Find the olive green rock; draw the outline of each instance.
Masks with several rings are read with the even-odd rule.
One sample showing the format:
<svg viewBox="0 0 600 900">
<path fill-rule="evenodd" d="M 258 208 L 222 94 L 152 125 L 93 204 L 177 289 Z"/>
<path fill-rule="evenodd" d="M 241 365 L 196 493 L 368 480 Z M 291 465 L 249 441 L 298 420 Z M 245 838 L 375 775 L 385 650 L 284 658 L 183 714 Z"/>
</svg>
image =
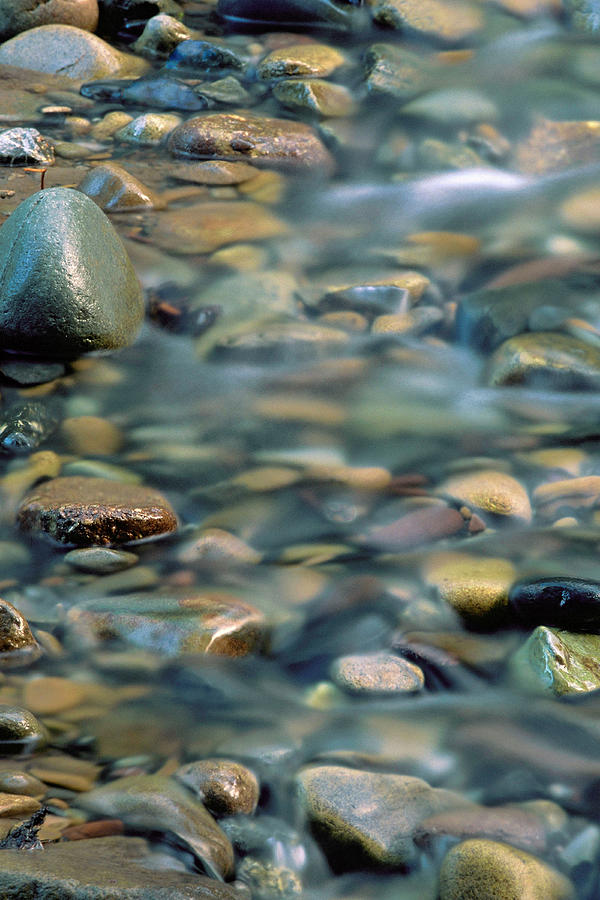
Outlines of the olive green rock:
<svg viewBox="0 0 600 900">
<path fill-rule="evenodd" d="M 575 892 L 571 883 L 560 873 L 528 853 L 504 843 L 481 839 L 472 839 L 459 844 L 450 850 L 443 861 L 440 874 L 439 891 L 439 900 L 573 900 Z"/>
<path fill-rule="evenodd" d="M 98 0 L 0 0 L 0 40 L 5 40 L 17 34 L 38 26 L 50 24 L 65 24 L 73 26 L 92 32 L 96 29 L 98 22 Z"/>
<path fill-rule="evenodd" d="M 0 704 L 0 754 L 7 755 L 13 755 L 25 752 L 29 753 L 41 748 L 47 743 L 48 736 L 44 727 L 30 711 L 22 707 Z"/>
<path fill-rule="evenodd" d="M 418 825 L 435 812 L 462 806 L 470 806 L 469 801 L 451 791 L 434 788 L 422 779 L 410 776 L 356 770 L 340 766 L 326 765 L 303 769 L 297 777 L 300 801 L 317 839 L 338 872 L 360 868 L 401 869 L 415 860 L 416 852 L 413 836 Z"/>
<path fill-rule="evenodd" d="M 581 634 L 539 626 L 513 656 L 510 662 L 510 674 L 513 681 L 524 690 L 548 691 L 556 695 L 561 695 L 592 691 L 600 688 L 600 634 Z"/>
<path fill-rule="evenodd" d="M 72 359 L 87 351 L 116 349 L 132 342 L 142 322 L 144 310 L 141 288 L 124 246 L 109 220 L 93 201 L 80 192 L 68 188 L 58 187 L 37 192 L 21 203 L 0 229 L 0 348 L 8 350 L 30 352 L 51 357 Z"/>
<path fill-rule="evenodd" d="M 558 332 L 540 332 L 519 334 L 500 345 L 490 359 L 487 380 L 490 385 L 520 385 L 567 390 L 598 390 L 600 383 L 600 349 L 569 335 Z"/>
</svg>

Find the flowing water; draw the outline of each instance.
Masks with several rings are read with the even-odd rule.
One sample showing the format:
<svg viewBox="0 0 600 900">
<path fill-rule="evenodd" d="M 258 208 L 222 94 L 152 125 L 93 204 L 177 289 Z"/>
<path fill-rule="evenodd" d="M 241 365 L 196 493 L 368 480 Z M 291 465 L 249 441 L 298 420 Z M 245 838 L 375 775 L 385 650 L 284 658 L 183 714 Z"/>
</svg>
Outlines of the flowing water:
<svg viewBox="0 0 600 900">
<path fill-rule="evenodd" d="M 242 110 L 311 124 L 335 160 L 335 171 L 301 173 L 260 164 L 254 180 L 206 185 L 166 149 L 76 135 L 63 113 L 38 125 L 49 140 L 77 142 L 82 160 L 59 158 L 46 175 L 47 185 L 78 184 L 92 162 L 113 159 L 168 201 L 168 207 L 110 213 L 145 289 L 148 315 L 138 340 L 120 353 L 83 360 L 45 388 L 3 387 L 5 406 L 25 400 L 57 424 L 36 448 L 59 453 L 63 475 L 93 475 L 148 484 L 166 495 L 180 519 L 177 533 L 134 546 L 138 563 L 115 574 L 82 573 L 65 560 L 65 550 L 16 531 L 11 477 L 30 466 L 28 455 L 6 453 L 0 487 L 6 499 L 1 538 L 3 596 L 24 614 L 47 651 L 30 669 L 7 671 L 0 686 L 1 702 L 22 703 L 35 678 L 57 676 L 84 685 L 88 693 L 67 709 L 37 706 L 56 750 L 103 765 L 100 780 L 210 757 L 239 760 L 256 773 L 261 785 L 258 811 L 228 824 L 241 878 L 257 898 L 436 898 L 443 855 L 462 838 L 480 836 L 522 847 L 570 878 L 579 898 L 599 897 L 600 659 L 600 593 L 583 625 L 572 577 L 598 591 L 600 531 L 600 268 L 600 55 L 592 5 L 576 13 L 555 3 L 474 3 L 482 27 L 454 39 L 373 24 L 366 8 L 339 4 L 353 26 L 286 25 L 216 17 L 212 4 L 185 4 L 185 24 L 243 57 L 245 102 L 208 111 Z M 395 831 L 418 836 L 403 862 L 378 859 L 359 832 L 340 837 L 298 796 L 298 774 L 313 765 L 415 777 L 488 808 L 547 800 L 538 842 L 514 825 L 453 826 L 431 835 L 397 822 L 392 796 L 378 786 L 355 815 L 389 818 Z M 347 88 L 353 110 L 339 117 L 281 104 L 272 92 L 276 80 L 257 76 L 257 62 L 269 52 L 312 40 L 340 50 L 345 62 L 328 79 Z M 371 683 L 363 671 L 352 686 L 340 675 L 340 659 L 384 653 L 417 664 L 425 684 L 417 691 Z M 518 579 L 543 577 L 566 589 L 565 614 L 538 603 L 527 622 L 507 600 Z M 83 116 L 93 123 L 114 110 L 172 112 L 159 103 L 116 102 L 87 89 Z M 95 448 L 72 439 L 90 415 L 110 421 L 120 434 L 116 446 Z M 3 202 L 6 215 L 35 187 L 35 175 L 10 168 L 1 185 L 17 193 Z M 200 624 L 192 609 L 198 597 L 226 604 L 212 625 Z M 202 203 L 222 206 L 208 233 L 193 231 Z M 128 22 L 110 42 L 129 49 L 142 26 Z M 222 70 L 175 72 L 186 84 L 217 80 Z M 240 603 L 252 607 L 249 633 L 237 624 Z M 216 652 L 208 646 L 211 628 L 226 636 Z M 238 202 L 257 204 L 244 225 Z M 66 808 L 78 808 L 74 791 L 64 790 Z M 535 627 L 543 649 L 529 651 Z M 228 221 L 232 236 L 212 237 Z M 263 214 L 274 219 L 262 239 Z M 151 67 L 166 78 L 161 57 Z M 581 650 L 580 632 L 593 636 Z"/>
</svg>

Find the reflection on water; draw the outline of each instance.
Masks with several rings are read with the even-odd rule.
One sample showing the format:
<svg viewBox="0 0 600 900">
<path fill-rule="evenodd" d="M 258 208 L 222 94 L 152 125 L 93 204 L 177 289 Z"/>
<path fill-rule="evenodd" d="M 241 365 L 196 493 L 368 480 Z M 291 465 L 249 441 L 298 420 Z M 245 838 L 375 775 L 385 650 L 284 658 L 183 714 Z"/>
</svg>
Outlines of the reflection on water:
<svg viewBox="0 0 600 900">
<path fill-rule="evenodd" d="M 489 3 L 485 28 L 473 39 L 448 44 L 378 26 L 299 34 L 342 49 L 346 63 L 330 80 L 349 89 L 357 112 L 336 117 L 280 105 L 255 66 L 268 50 L 290 47 L 294 36 L 262 26 L 248 35 L 232 13 L 226 33 L 194 5 L 187 19 L 250 61 L 241 79 L 251 113 L 307 121 L 316 129 L 336 160 L 336 174 L 311 177 L 270 168 L 209 177 L 161 149 L 106 142 L 112 157 L 164 199 L 155 209 L 112 214 L 146 291 L 149 314 L 138 342 L 119 354 L 79 362 L 48 389 L 4 386 L 5 404 L 30 402 L 29 420 L 52 421 L 34 448 L 58 453 L 61 474 L 95 476 L 158 487 L 177 510 L 181 528 L 169 537 L 130 548 L 139 557 L 103 570 L 14 530 L 14 511 L 23 492 L 40 478 L 31 455 L 7 455 L 0 480 L 2 592 L 28 618 L 47 654 L 27 671 L 7 672 L 0 686 L 1 701 L 33 706 L 48 727 L 54 748 L 101 764 L 103 780 L 216 756 L 251 767 L 262 785 L 257 814 L 220 820 L 237 853 L 237 874 L 261 898 L 435 898 L 443 858 L 460 839 L 480 837 L 517 846 L 570 877 L 582 899 L 598 896 L 599 615 L 585 644 L 567 607 L 561 631 L 547 628 L 545 608 L 535 608 L 532 627 L 521 624 L 508 595 L 518 578 L 585 579 L 600 584 L 600 515 L 598 251 L 600 164 L 597 40 L 549 2 L 528 19 L 518 3 Z M 374 779 L 327 797 L 327 786 L 306 787 L 311 764 Z M 73 702 L 44 705 L 34 691 L 36 678 L 62 677 L 83 686 Z M 435 793 L 416 813 L 395 782 L 377 780 L 391 775 L 424 780 Z M 104 86 L 84 113 L 92 121 L 123 106 Z M 119 439 L 86 438 L 87 416 L 112 422 Z M 63 162 L 48 178 L 83 176 L 87 165 Z M 46 129 L 53 139 L 74 138 L 62 120 Z M 133 115 L 154 107 L 151 98 L 123 103 Z M 177 76 L 196 88 L 200 74 L 183 70 Z M 567 896 L 562 882 L 543 896 Z M 581 601 L 567 584 L 566 605 Z M 78 806 L 67 784 L 65 806 Z M 486 819 L 481 808 L 504 808 Z M 422 679 L 407 689 L 408 672 Z"/>
</svg>

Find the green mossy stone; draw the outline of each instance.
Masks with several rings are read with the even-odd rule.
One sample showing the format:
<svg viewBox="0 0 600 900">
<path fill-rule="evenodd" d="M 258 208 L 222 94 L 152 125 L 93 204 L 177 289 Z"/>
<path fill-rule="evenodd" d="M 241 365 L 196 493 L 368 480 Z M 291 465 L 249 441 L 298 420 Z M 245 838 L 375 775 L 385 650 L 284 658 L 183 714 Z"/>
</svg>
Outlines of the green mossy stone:
<svg viewBox="0 0 600 900">
<path fill-rule="evenodd" d="M 511 679 L 524 690 L 538 692 L 550 692 L 556 695 L 561 695 L 593 691 L 600 688 L 600 634 L 581 634 L 540 626 L 535 629 L 527 640 L 512 657 L 510 664 Z"/>
<path fill-rule="evenodd" d="M 141 288 L 124 246 L 109 220 L 93 201 L 80 192 L 68 188 L 58 187 L 37 192 L 21 203 L 0 230 L 0 348 L 14 351 L 34 352 L 39 356 L 71 359 L 89 351 L 117 349 L 132 342 L 142 322 L 144 311 Z"/>
</svg>

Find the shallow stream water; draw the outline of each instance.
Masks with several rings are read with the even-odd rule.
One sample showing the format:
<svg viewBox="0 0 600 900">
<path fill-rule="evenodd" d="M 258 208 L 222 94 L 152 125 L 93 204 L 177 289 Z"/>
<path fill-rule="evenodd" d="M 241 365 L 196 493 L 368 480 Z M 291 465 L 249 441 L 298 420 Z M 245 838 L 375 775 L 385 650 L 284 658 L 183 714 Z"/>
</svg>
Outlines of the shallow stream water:
<svg viewBox="0 0 600 900">
<path fill-rule="evenodd" d="M 77 362 L 55 381 L 27 389 L 5 378 L 4 409 L 23 401 L 55 423 L 35 448 L 59 454 L 62 475 L 91 475 L 147 484 L 163 492 L 177 513 L 180 528 L 168 537 L 125 548 L 139 556 L 135 565 L 112 574 L 82 573 L 64 558 L 66 550 L 16 530 L 14 475 L 30 466 L 30 456 L 6 445 L 0 471 L 0 589 L 27 619 L 46 652 L 33 666 L 2 675 L 0 702 L 22 704 L 36 678 L 58 677 L 85 686 L 80 699 L 65 708 L 34 699 L 54 750 L 101 765 L 99 782 L 123 774 L 170 772 L 187 761 L 217 757 L 243 762 L 261 782 L 258 810 L 227 827 L 236 850 L 237 878 L 257 898 L 436 898 L 444 855 L 463 838 L 481 838 L 522 848 L 568 877 L 583 900 L 600 896 L 598 793 L 600 782 L 600 368 L 600 51 L 591 7 L 497 1 L 473 3 L 481 27 L 448 39 L 442 22 L 458 15 L 451 1 L 427 31 L 372 22 L 372 8 L 339 4 L 354 19 L 349 27 L 244 22 L 207 3 L 182 3 L 185 25 L 243 57 L 244 103 L 213 102 L 207 113 L 234 111 L 309 123 L 333 157 L 331 170 L 296 171 L 259 159 L 253 179 L 204 185 L 190 160 L 177 159 L 168 148 L 75 134 L 74 115 L 95 124 L 110 111 L 172 113 L 168 105 L 107 100 L 78 82 L 85 103 L 69 112 L 40 114 L 36 127 L 59 148 L 45 185 L 77 186 L 92 165 L 114 160 L 161 198 L 154 208 L 109 212 L 144 287 L 148 315 L 139 338 L 126 350 Z M 357 817 L 382 816 L 413 843 L 404 862 L 377 859 L 367 836 L 322 819 L 298 792 L 298 773 L 316 765 L 417 778 L 487 808 L 547 801 L 535 839 L 516 824 L 442 825 L 435 833 L 396 820 L 391 795 L 378 787 Z M 257 66 L 268 52 L 312 41 L 340 50 L 345 61 L 326 79 L 347 88 L 353 110 L 337 116 L 282 104 L 273 93 L 278 78 L 259 77 Z M 339 660 L 384 658 L 412 661 L 422 673 L 419 689 L 386 685 L 383 671 L 343 678 Z M 544 577 L 567 589 L 565 613 L 538 602 L 528 620 L 507 597 L 517 581 Z M 36 174 L 12 167 L 0 170 L 4 216 L 38 186 Z M 86 416 L 108 420 L 120 436 L 114 445 L 94 447 L 77 436 Z M 229 610 L 202 631 L 192 610 L 195 597 L 222 601 Z M 130 22 L 104 37 L 131 53 L 144 22 Z M 232 72 L 176 69 L 179 80 L 195 87 Z M 573 577 L 598 592 L 583 625 Z M 78 808 L 76 791 L 66 786 L 52 815 Z M 252 607 L 250 631 L 236 632 L 238 603 Z M 221 204 L 212 225 L 193 230 L 210 203 Z M 150 69 L 167 78 L 166 56 L 154 56 Z M 211 648 L 209 634 L 227 635 L 231 614 L 233 638 Z M 542 649 L 530 649 L 535 628 Z M 594 636 L 582 650 L 580 633 Z"/>
</svg>

